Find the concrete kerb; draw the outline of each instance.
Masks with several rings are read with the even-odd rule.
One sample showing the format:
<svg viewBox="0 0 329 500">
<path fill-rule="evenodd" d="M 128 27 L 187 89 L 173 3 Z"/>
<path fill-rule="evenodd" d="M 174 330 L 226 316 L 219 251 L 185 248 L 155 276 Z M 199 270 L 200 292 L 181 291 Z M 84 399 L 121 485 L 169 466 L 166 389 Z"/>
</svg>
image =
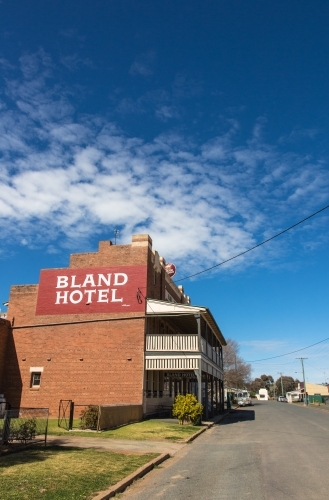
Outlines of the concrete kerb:
<svg viewBox="0 0 329 500">
<path fill-rule="evenodd" d="M 114 496 L 118 493 L 122 492 L 136 480 L 142 477 L 152 470 L 156 466 L 160 464 L 171 457 L 169 454 L 165 453 L 154 459 L 135 471 L 124 479 L 111 487 L 109 489 L 99 493 L 92 500 L 106 500 Z M 222 421 L 230 412 L 229 410 L 222 415 L 215 417 L 213 421 L 203 423 L 204 427 L 198 431 L 182 442 L 183 443 L 187 443 L 191 442 L 207 430 Z"/>
<path fill-rule="evenodd" d="M 205 422 L 203 422 L 204 427 L 191 436 L 182 442 L 188 443 L 192 441 L 197 438 L 197 437 L 208 429 L 212 427 L 222 421 L 230 412 L 230 411 L 225 412 L 225 413 L 214 418 L 213 421 Z"/>
<path fill-rule="evenodd" d="M 149 472 L 156 466 L 160 464 L 169 458 L 170 458 L 170 455 L 166 453 L 161 455 L 155 459 L 152 460 L 125 478 L 108 489 L 97 494 L 92 500 L 106 500 L 114 496 L 118 493 L 122 492 L 136 480 L 142 477 Z"/>
</svg>

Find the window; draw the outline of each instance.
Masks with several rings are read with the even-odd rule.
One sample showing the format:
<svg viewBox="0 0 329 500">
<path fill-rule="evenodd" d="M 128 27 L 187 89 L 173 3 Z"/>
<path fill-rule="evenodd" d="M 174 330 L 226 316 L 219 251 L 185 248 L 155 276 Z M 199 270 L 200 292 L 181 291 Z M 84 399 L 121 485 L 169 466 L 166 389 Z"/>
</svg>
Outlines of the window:
<svg viewBox="0 0 329 500">
<path fill-rule="evenodd" d="M 40 387 L 41 379 L 41 372 L 32 372 L 31 375 L 31 388 L 38 388 Z"/>
</svg>

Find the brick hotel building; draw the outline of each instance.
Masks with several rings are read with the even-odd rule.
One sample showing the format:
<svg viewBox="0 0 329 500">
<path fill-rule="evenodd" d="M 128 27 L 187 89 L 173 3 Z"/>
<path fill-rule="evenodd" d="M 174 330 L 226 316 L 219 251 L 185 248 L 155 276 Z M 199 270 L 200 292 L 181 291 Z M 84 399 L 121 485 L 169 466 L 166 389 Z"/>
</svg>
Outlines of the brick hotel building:
<svg viewBox="0 0 329 500">
<path fill-rule="evenodd" d="M 194 393 L 205 408 L 203 417 L 208 418 L 223 410 L 223 374 L 222 347 L 226 342 L 209 308 L 191 305 L 181 286 L 176 286 L 166 270 L 166 262 L 152 247 L 152 241 L 148 234 L 132 235 L 132 243 L 127 245 L 114 245 L 109 241 L 101 241 L 97 253 L 71 254 L 69 268 L 41 270 L 39 284 L 11 286 L 7 316 L 0 318 L 0 390 L 10 407 L 49 407 L 51 417 L 57 417 L 60 400 L 73 400 L 76 404 L 141 405 L 143 414 L 150 414 L 163 407 L 170 407 L 178 393 Z"/>
</svg>

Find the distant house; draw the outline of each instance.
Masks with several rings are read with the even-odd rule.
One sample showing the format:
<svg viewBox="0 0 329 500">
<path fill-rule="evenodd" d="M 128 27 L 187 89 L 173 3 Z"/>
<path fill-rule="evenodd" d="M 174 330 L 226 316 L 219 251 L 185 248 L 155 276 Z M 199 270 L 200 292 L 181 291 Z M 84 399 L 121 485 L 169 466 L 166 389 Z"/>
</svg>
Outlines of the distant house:
<svg viewBox="0 0 329 500">
<path fill-rule="evenodd" d="M 306 392 L 310 397 L 310 395 L 314 395 L 329 396 L 329 385 L 315 384 L 307 382 L 305 383 L 306 387 Z M 304 394 L 304 383 L 302 382 L 301 381 L 298 385 L 297 389 L 303 394 Z"/>
<path fill-rule="evenodd" d="M 286 397 L 289 404 L 290 403 L 302 401 L 303 397 L 303 395 L 300 390 L 296 390 L 298 391 L 291 391 L 286 393 Z"/>
<path fill-rule="evenodd" d="M 268 398 L 268 390 L 264 388 L 263 388 L 259 389 L 258 395 L 257 393 L 256 395 L 257 399 L 260 400 L 266 400 L 267 402 Z"/>
<path fill-rule="evenodd" d="M 306 382 L 306 388 L 307 398 L 309 403 L 320 402 L 320 403 L 324 402 L 329 396 L 329 385 L 315 384 Z M 289 392 L 287 392 L 286 396 L 289 403 L 298 402 L 304 400 L 304 382 L 299 382 L 298 385 L 297 390 Z M 327 398 L 322 397 L 327 396 Z"/>
</svg>

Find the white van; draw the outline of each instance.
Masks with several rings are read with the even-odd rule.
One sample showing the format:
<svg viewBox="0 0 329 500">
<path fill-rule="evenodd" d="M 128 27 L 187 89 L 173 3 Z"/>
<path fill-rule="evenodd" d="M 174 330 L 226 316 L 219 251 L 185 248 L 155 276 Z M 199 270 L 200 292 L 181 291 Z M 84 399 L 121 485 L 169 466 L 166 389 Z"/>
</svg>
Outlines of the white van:
<svg viewBox="0 0 329 500">
<path fill-rule="evenodd" d="M 240 406 L 250 406 L 252 405 L 252 401 L 248 392 L 249 391 L 242 390 L 237 392 L 236 391 L 235 397 L 236 395 L 237 404 Z"/>
</svg>

